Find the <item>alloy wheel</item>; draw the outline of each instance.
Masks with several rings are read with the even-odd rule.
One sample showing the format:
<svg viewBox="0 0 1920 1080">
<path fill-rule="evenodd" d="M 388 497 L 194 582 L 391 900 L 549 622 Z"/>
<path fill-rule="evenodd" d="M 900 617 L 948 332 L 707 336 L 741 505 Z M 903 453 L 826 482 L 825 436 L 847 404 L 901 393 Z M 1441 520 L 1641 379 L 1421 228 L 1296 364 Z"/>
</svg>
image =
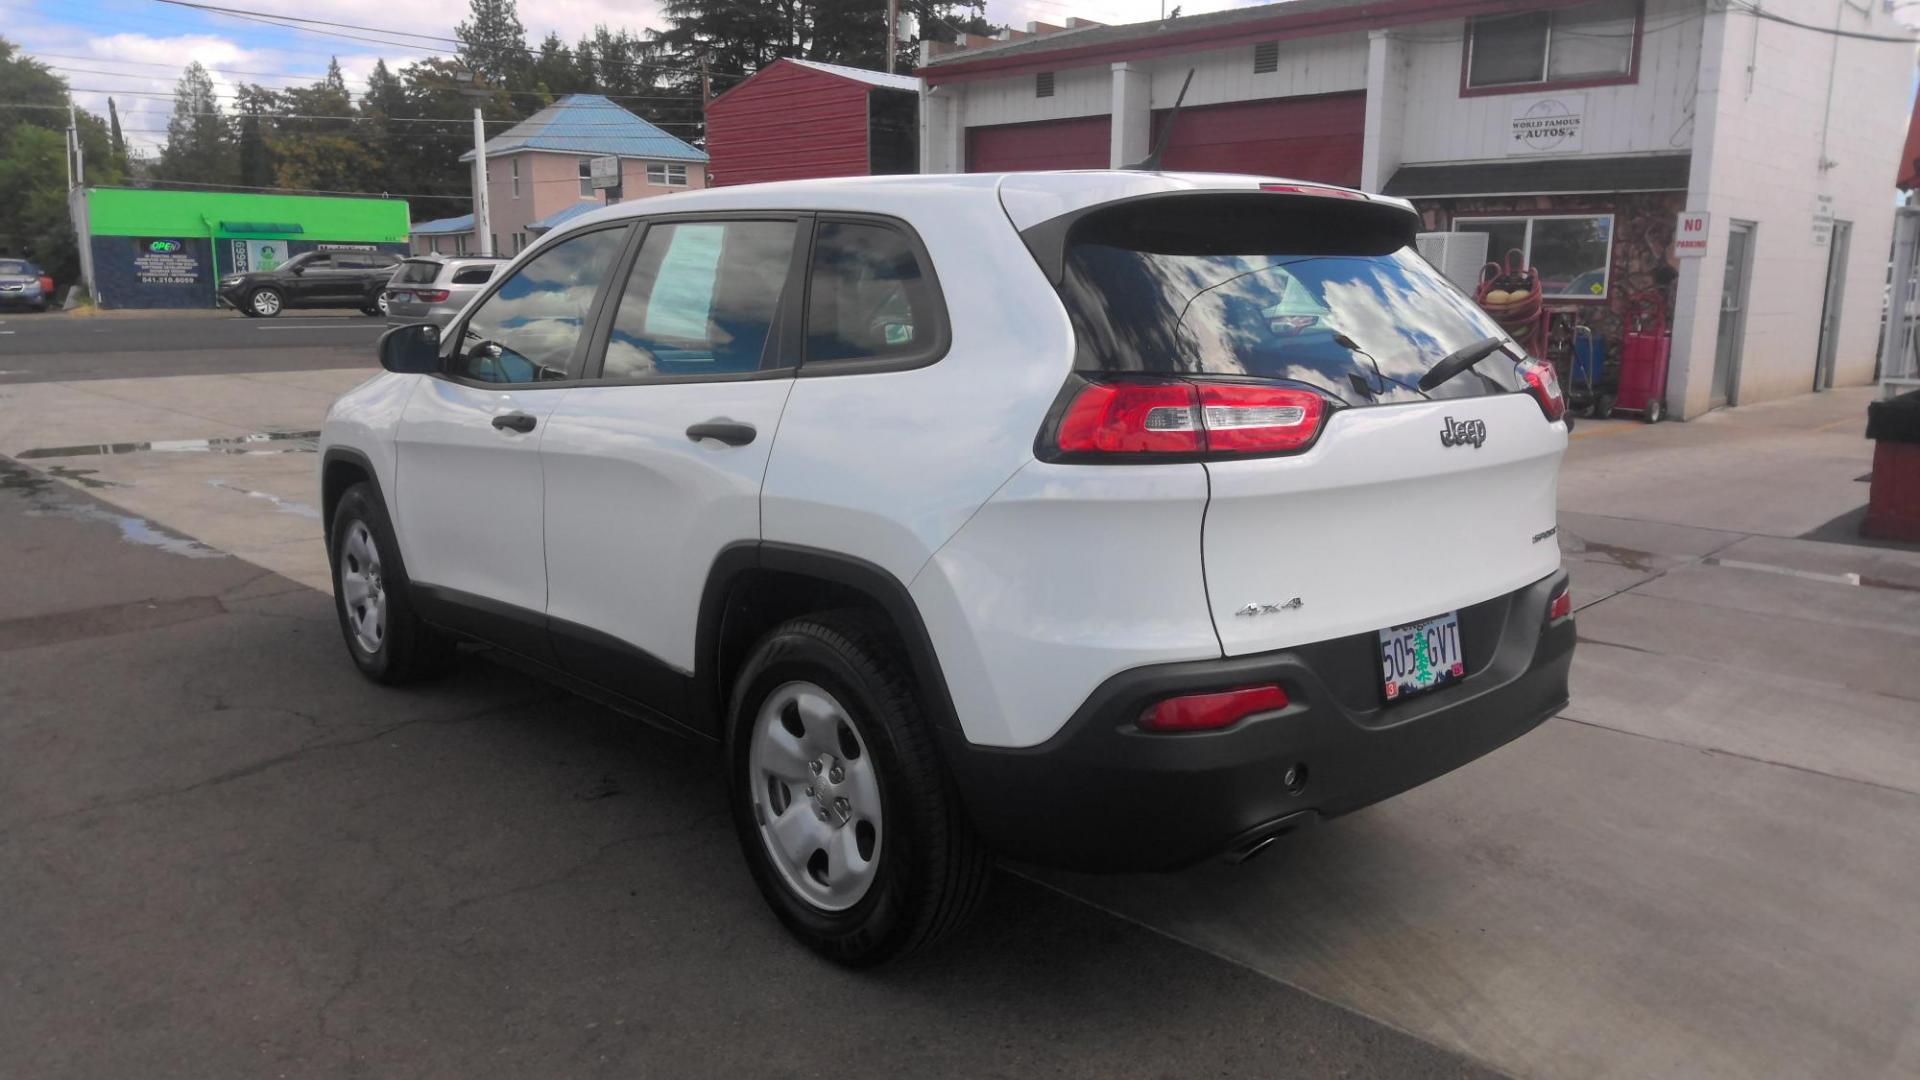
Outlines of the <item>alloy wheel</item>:
<svg viewBox="0 0 1920 1080">
<path fill-rule="evenodd" d="M 378 550 L 367 523 L 357 520 L 351 523 L 339 562 L 340 592 L 356 642 L 369 656 L 379 653 L 386 631 L 387 598 Z"/>
<path fill-rule="evenodd" d="M 281 310 L 281 299 L 277 293 L 270 291 L 262 291 L 254 294 L 251 300 L 251 306 L 256 313 L 263 316 L 274 316 Z"/>
<path fill-rule="evenodd" d="M 797 680 L 777 687 L 763 702 L 753 724 L 749 756 L 749 791 L 760 836 L 771 861 L 790 890 L 810 905 L 829 912 L 849 910 L 865 896 L 875 879 L 883 836 L 881 800 L 876 766 L 847 710 L 825 688 Z"/>
</svg>

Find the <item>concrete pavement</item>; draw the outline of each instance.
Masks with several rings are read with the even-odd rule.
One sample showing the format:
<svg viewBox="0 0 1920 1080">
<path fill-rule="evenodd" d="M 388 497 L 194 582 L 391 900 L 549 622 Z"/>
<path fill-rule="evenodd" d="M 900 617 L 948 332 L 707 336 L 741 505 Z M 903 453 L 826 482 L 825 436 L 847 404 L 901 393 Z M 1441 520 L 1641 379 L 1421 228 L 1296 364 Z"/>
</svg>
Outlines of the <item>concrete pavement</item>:
<svg viewBox="0 0 1920 1080">
<path fill-rule="evenodd" d="M 231 311 L 198 311 L 164 314 L 106 313 L 82 316 L 65 313 L 34 314 L 0 310 L 0 384 L 187 375 L 321 370 L 355 367 L 371 372 L 377 365 L 373 346 L 386 327 L 383 320 L 336 310 L 298 311 L 271 320 L 251 319 Z"/>
<path fill-rule="evenodd" d="M 3 461 L 0 468 L 0 867 L 0 1075 L 28 1077 L 429 1076 L 1127 1076 L 1494 1077 L 1464 1057 L 1007 875 L 972 928 L 942 952 L 877 973 L 849 974 L 794 946 L 761 902 L 734 844 L 715 755 L 478 658 L 448 680 L 406 692 L 377 689 L 344 662 L 330 598 Z"/>
<path fill-rule="evenodd" d="M 1920 1074 L 1920 933 L 1910 923 L 1920 866 L 1920 689 L 1907 680 L 1920 638 L 1920 553 L 1826 540 L 1865 499 L 1864 391 L 1846 391 L 1721 413 L 1686 425 L 1582 424 L 1562 478 L 1562 540 L 1581 610 L 1572 706 L 1537 732 L 1425 788 L 1288 840 L 1251 864 L 1162 877 L 1039 876 L 1054 887 L 1470 1058 L 1527 1076 L 1903 1076 Z M 311 453 L 228 454 L 212 449 L 33 457 L 111 502 L 320 589 L 326 585 L 318 522 L 289 505 L 313 502 Z M 228 438 L 253 432 L 312 430 L 329 397 L 362 375 L 358 371 L 0 387 L 0 453 L 148 439 Z M 584 904 L 624 927 L 597 869 L 541 911 L 560 920 Z M 569 828 L 565 803 L 525 803 L 513 828 L 537 837 Z M 406 760 L 352 797 L 379 803 L 410 778 Z M 353 843 L 386 844 L 390 820 L 376 815 L 353 819 Z M 339 646 L 316 627 L 301 642 L 324 658 Z M 294 644 L 274 639 L 247 655 L 263 663 Z M 490 970 L 525 976 L 520 953 Z M 452 828 L 420 846 L 461 842 Z M 465 887 L 451 871 L 434 888 Z"/>
</svg>

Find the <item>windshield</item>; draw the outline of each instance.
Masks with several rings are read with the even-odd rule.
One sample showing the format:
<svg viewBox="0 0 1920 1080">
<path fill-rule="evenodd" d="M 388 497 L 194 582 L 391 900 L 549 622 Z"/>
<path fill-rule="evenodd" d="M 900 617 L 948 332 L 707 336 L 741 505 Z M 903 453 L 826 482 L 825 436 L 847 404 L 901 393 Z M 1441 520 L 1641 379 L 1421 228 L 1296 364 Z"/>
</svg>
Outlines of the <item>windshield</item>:
<svg viewBox="0 0 1920 1080">
<path fill-rule="evenodd" d="M 0 259 L 0 274 L 11 275 L 30 275 L 35 273 L 30 264 L 20 260 Z"/>
<path fill-rule="evenodd" d="M 1505 336 L 1499 326 L 1409 247 L 1380 254 L 1206 254 L 1189 249 L 1176 254 L 1100 243 L 1070 244 L 1062 290 L 1077 330 L 1082 370 L 1251 376 L 1309 384 L 1352 406 L 1471 396 L 1525 389 L 1512 360 L 1496 354 L 1454 379 L 1424 394 L 1415 387 L 1420 376 L 1454 350 L 1485 338 Z"/>
</svg>

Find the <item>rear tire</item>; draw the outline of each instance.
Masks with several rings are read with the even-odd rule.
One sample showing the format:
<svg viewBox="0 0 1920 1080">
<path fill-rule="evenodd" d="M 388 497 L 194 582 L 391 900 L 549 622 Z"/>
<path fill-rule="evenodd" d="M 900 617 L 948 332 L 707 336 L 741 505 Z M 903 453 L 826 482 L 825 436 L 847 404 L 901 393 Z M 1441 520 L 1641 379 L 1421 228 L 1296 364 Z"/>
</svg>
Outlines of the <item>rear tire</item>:
<svg viewBox="0 0 1920 1080">
<path fill-rule="evenodd" d="M 413 609 L 403 563 L 385 507 L 370 482 L 353 484 L 341 497 L 328 532 L 336 611 L 349 654 L 362 673 L 379 684 L 398 685 L 445 673 L 456 658 L 456 641 L 423 623 Z"/>
<path fill-rule="evenodd" d="M 1645 421 L 1650 424 L 1659 423 L 1664 417 L 1664 402 L 1655 400 L 1648 404 L 1645 413 Z"/>
<path fill-rule="evenodd" d="M 736 679 L 729 716 L 727 753 L 730 800 L 739 841 L 756 885 L 787 929 L 819 954 L 850 967 L 870 966 L 930 945 L 960 927 L 978 904 L 991 871 L 939 756 L 906 662 L 886 627 L 861 611 L 839 611 L 788 621 L 762 639 Z"/>
</svg>

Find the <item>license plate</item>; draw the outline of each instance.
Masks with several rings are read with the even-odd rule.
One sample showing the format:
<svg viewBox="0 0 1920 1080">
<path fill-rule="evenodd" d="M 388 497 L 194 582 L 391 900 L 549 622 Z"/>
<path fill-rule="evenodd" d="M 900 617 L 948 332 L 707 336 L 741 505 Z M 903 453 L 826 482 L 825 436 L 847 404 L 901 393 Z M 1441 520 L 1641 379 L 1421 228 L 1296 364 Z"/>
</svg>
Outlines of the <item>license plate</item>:
<svg viewBox="0 0 1920 1080">
<path fill-rule="evenodd" d="M 1391 702 L 1435 688 L 1463 677 L 1466 673 L 1456 611 L 1444 615 L 1379 631 L 1385 698 Z"/>
</svg>

